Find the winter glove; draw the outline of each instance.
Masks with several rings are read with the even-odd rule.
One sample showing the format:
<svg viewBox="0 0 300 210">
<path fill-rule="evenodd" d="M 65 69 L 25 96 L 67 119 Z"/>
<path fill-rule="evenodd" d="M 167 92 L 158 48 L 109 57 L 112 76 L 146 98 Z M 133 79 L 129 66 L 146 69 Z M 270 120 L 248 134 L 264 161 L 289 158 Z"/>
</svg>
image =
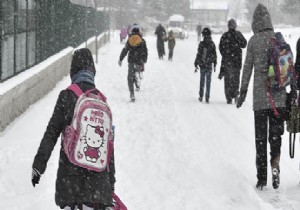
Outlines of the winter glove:
<svg viewBox="0 0 300 210">
<path fill-rule="evenodd" d="M 216 72 L 216 66 L 213 67 L 214 72 Z"/>
<path fill-rule="evenodd" d="M 245 100 L 247 92 L 247 90 L 245 91 L 241 91 L 239 97 L 237 99 L 236 107 L 239 108 L 240 108 Z"/>
<path fill-rule="evenodd" d="M 196 65 L 194 73 L 197 73 L 198 71 L 198 67 Z"/>
<path fill-rule="evenodd" d="M 32 171 L 32 181 L 31 179 L 33 186 L 34 188 L 37 183 L 38 185 L 41 175 L 39 171 L 37 169 L 33 168 Z"/>
<path fill-rule="evenodd" d="M 122 65 L 122 61 L 120 60 L 119 59 L 118 64 L 121 68 Z"/>
</svg>

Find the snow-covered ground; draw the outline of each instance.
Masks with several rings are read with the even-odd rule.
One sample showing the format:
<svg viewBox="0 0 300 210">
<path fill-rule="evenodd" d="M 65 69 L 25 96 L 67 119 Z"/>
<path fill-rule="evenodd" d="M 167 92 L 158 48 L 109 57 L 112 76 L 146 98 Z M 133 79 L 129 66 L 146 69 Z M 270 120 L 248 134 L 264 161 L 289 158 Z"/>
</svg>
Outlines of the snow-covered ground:
<svg viewBox="0 0 300 210">
<path fill-rule="evenodd" d="M 99 50 L 99 62 L 97 66 L 96 82 L 98 87 L 107 97 L 112 109 L 116 131 L 115 147 L 116 170 L 116 192 L 127 206 L 129 210 L 149 210 L 153 209 L 176 210 L 194 209 L 199 210 L 263 210 L 280 209 L 285 210 L 300 209 L 300 182 L 299 163 L 300 157 L 299 142 L 297 141 L 295 158 L 290 160 L 288 150 L 288 134 L 283 135 L 281 166 L 281 184 L 279 190 L 274 190 L 271 185 L 271 175 L 269 174 L 267 191 L 258 191 L 255 187 L 256 179 L 254 129 L 252 105 L 252 84 L 250 87 L 248 96 L 242 108 L 238 109 L 233 105 L 226 104 L 223 87 L 223 82 L 217 79 L 221 57 L 218 53 L 218 69 L 212 76 L 212 82 L 210 104 L 198 102 L 199 73 L 195 74 L 193 65 L 197 48 L 196 36 L 192 32 L 188 40 L 177 40 L 175 48 L 173 62 L 158 59 L 155 38 L 149 33 L 145 38 L 148 45 L 149 57 L 142 83 L 141 91 L 136 93 L 136 103 L 130 103 L 127 82 L 127 64 L 126 59 L 120 69 L 117 63 L 123 44 L 119 43 L 117 31 L 111 42 Z M 36 189 L 31 186 L 31 165 L 60 91 L 70 84 L 70 78 L 65 76 L 49 94 L 33 105 L 0 134 L 0 210 L 49 210 L 58 209 L 54 201 L 55 183 L 60 143 L 56 145 L 46 171 Z M 291 37 L 287 36 L 287 40 L 291 45 L 294 52 L 300 29 L 285 29 Z M 220 35 L 214 35 L 213 39 L 218 47 Z M 252 34 L 246 34 L 247 40 Z"/>
</svg>

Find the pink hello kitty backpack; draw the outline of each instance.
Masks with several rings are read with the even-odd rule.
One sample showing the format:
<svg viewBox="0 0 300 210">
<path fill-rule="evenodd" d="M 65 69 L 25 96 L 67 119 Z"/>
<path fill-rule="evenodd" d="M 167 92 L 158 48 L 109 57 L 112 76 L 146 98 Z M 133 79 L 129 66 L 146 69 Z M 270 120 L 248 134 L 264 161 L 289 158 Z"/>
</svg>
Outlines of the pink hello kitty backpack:
<svg viewBox="0 0 300 210">
<path fill-rule="evenodd" d="M 108 170 L 108 167 L 113 149 L 112 117 L 111 111 L 106 101 L 106 97 L 100 92 L 96 95 L 91 92 L 97 89 L 93 89 L 89 90 L 84 93 L 77 84 L 73 84 L 67 88 L 75 93 L 78 97 L 75 107 L 71 125 L 67 126 L 62 136 L 64 150 L 70 162 L 75 165 L 95 171 L 100 172 L 106 169 Z"/>
</svg>

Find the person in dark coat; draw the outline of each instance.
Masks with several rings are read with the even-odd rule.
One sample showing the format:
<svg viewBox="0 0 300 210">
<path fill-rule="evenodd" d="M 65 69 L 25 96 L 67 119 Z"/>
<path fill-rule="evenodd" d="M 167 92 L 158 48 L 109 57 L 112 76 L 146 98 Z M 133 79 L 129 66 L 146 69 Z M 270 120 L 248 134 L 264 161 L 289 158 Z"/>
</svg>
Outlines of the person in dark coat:
<svg viewBox="0 0 300 210">
<path fill-rule="evenodd" d="M 136 90 L 139 91 L 140 89 L 141 82 L 140 81 L 140 73 L 145 70 L 144 69 L 144 65 L 147 61 L 148 55 L 148 51 L 147 47 L 146 42 L 142 37 L 140 33 L 140 29 L 138 25 L 134 23 L 133 28 L 131 34 L 129 37 L 125 46 L 122 50 L 118 62 L 121 67 L 122 63 L 122 62 L 126 55 L 128 54 L 128 85 L 130 93 L 130 98 L 133 103 L 135 100 L 134 87 L 134 83 L 136 86 Z"/>
<path fill-rule="evenodd" d="M 270 48 L 270 39 L 275 36 L 270 14 L 267 8 L 262 4 L 258 4 L 254 11 L 252 23 L 252 30 L 254 34 L 250 39 L 248 43 L 246 57 L 243 68 L 242 80 L 240 90 L 240 94 L 236 103 L 237 109 L 241 107 L 246 98 L 247 92 L 251 77 L 253 74 L 253 108 L 254 114 L 255 134 L 256 156 L 257 182 L 256 187 L 262 191 L 267 186 L 268 156 L 267 150 L 269 141 L 270 147 L 270 161 L 272 177 L 272 184 L 274 189 L 278 188 L 280 184 L 280 162 L 282 138 L 281 136 L 284 134 L 284 118 L 286 105 L 287 93 L 285 88 L 277 91 L 274 93 L 269 91 L 267 82 L 268 74 L 267 70 L 268 64 L 268 51 Z M 278 113 L 274 113 L 273 104 L 276 108 Z M 271 101 L 267 94 L 272 94 L 272 101 Z M 291 89 L 296 89 L 295 85 L 291 85 Z"/>
<path fill-rule="evenodd" d="M 173 57 L 173 53 L 176 42 L 173 31 L 171 30 L 168 35 L 168 43 L 169 55 L 168 60 L 172 61 Z"/>
<path fill-rule="evenodd" d="M 295 71 L 298 75 L 298 79 L 297 84 L 299 90 L 300 88 L 300 37 L 297 42 L 296 49 L 296 58 L 295 67 Z"/>
<path fill-rule="evenodd" d="M 115 180 L 115 172 L 114 155 L 112 154 L 110 163 L 109 164 L 109 171 L 107 170 L 100 172 L 90 170 L 75 165 L 70 162 L 63 149 L 63 141 L 62 139 L 60 151 L 59 165 L 57 174 L 55 200 L 56 204 L 62 209 L 81 209 L 86 206 L 96 210 L 103 210 L 108 206 L 112 206 L 112 194 L 114 190 Z M 71 124 L 72 119 L 77 97 L 72 91 L 65 89 L 60 92 L 52 115 L 39 147 L 32 166 L 32 183 L 34 187 L 38 184 L 41 176 L 46 170 L 47 163 L 61 133 L 65 130 L 66 126 Z M 70 74 L 72 84 L 77 84 L 83 92 L 95 88 L 94 78 L 96 71 L 92 55 L 89 49 L 85 48 L 75 50 L 72 60 Z M 97 89 L 93 93 L 97 94 Z"/>
<path fill-rule="evenodd" d="M 241 32 L 236 30 L 237 25 L 235 19 L 230 19 L 228 22 L 228 31 L 222 35 L 219 46 L 219 49 L 222 56 L 221 67 L 219 77 L 220 80 L 224 76 L 224 82 L 225 96 L 228 104 L 231 104 L 233 99 L 236 101 L 236 99 L 239 94 L 240 77 L 240 73 L 242 66 L 242 48 L 245 48 L 247 44 L 247 40 L 244 37 Z"/>
<path fill-rule="evenodd" d="M 206 82 L 206 93 L 205 95 L 206 103 L 209 103 L 211 79 L 212 69 L 216 70 L 217 59 L 216 48 L 214 43 L 212 40 L 211 36 L 211 32 L 209 28 L 205 27 L 202 32 L 203 39 L 204 40 L 199 43 L 197 55 L 194 64 L 195 68 L 195 72 L 197 72 L 198 67 L 200 67 L 200 85 L 199 96 L 199 100 L 201 103 L 203 98 L 204 92 L 204 85 Z"/>
<path fill-rule="evenodd" d="M 165 55 L 164 39 L 166 38 L 166 32 L 164 27 L 160 24 L 156 27 L 155 34 L 157 37 L 157 48 L 159 59 L 161 59 L 162 60 L 164 55 Z"/>
</svg>

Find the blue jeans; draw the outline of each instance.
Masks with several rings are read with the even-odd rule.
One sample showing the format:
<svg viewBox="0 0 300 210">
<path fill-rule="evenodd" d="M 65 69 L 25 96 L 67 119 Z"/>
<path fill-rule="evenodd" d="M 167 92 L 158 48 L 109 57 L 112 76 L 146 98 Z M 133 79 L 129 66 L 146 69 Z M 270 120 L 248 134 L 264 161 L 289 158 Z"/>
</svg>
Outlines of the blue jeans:
<svg viewBox="0 0 300 210">
<path fill-rule="evenodd" d="M 206 82 L 206 92 L 205 97 L 207 101 L 210 97 L 210 90 L 211 80 L 212 68 L 201 68 L 200 71 L 200 87 L 199 94 L 200 98 L 203 98 L 204 90 L 204 86 Z"/>
</svg>

